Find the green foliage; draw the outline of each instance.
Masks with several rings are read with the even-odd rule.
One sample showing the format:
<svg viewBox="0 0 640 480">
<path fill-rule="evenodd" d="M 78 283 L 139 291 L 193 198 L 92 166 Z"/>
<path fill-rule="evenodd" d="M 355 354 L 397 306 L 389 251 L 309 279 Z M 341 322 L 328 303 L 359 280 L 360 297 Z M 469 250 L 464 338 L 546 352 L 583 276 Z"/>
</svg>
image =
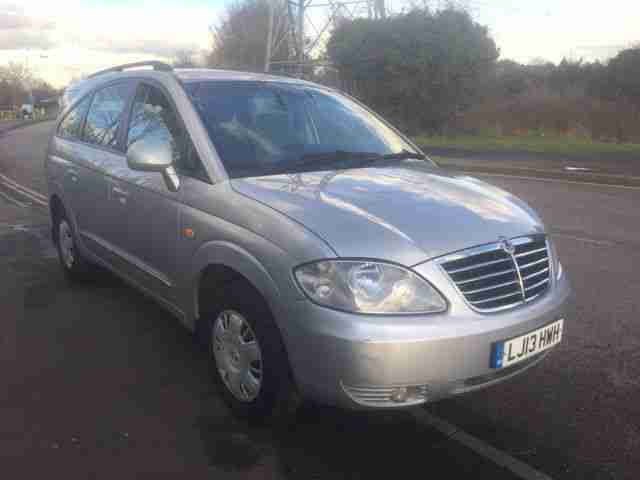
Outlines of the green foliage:
<svg viewBox="0 0 640 480">
<path fill-rule="evenodd" d="M 190 50 L 180 50 L 175 53 L 171 63 L 174 68 L 194 68 L 198 66 L 195 60 L 195 52 Z"/>
<path fill-rule="evenodd" d="M 213 47 L 207 62 L 209 66 L 215 67 L 253 71 L 263 71 L 264 67 L 266 43 L 268 28 L 269 9 L 267 0 L 237 0 L 227 7 L 225 18 L 216 26 L 211 29 L 213 37 Z M 283 40 L 276 51 L 272 53 L 272 60 L 284 60 L 288 58 L 289 48 L 288 39 Z M 279 12 L 280 18 L 275 21 L 280 24 L 287 21 L 285 13 Z"/>
<path fill-rule="evenodd" d="M 468 13 L 453 8 L 432 12 L 427 9 L 414 9 L 407 13 L 379 20 L 363 19 L 345 21 L 336 28 L 327 46 L 327 55 L 340 70 L 341 76 L 354 86 L 353 90 L 362 100 L 393 120 L 401 127 L 410 131 L 438 131 L 455 115 L 469 106 L 478 95 L 481 84 L 493 67 L 498 55 L 498 51 L 486 28 L 473 21 Z"/>
<path fill-rule="evenodd" d="M 507 60 L 497 62 L 496 67 L 486 84 L 482 98 L 463 114 L 450 129 L 459 133 L 469 133 L 480 134 L 489 127 L 502 134 L 524 136 L 527 132 L 540 131 L 562 136 L 568 141 L 575 136 L 608 142 L 640 142 L 640 49 L 632 48 L 622 51 L 607 63 L 563 59 L 558 65 L 544 61 L 526 65 Z"/>
<path fill-rule="evenodd" d="M 35 77 L 33 73 L 26 64 L 11 62 L 8 64 L 0 67 L 0 109 L 8 109 L 18 107 L 29 99 L 31 93 L 36 100 L 38 100 L 55 95 L 56 91 L 47 83 L 40 79 Z"/>
<path fill-rule="evenodd" d="M 519 136 L 481 135 L 472 136 L 466 135 L 453 136 L 449 137 L 443 136 L 419 136 L 413 140 L 428 151 L 430 147 L 451 148 L 458 150 L 467 150 L 477 152 L 491 152 L 495 151 L 540 153 L 561 155 L 628 154 L 640 155 L 640 143 L 614 143 L 598 142 L 588 139 L 554 135 L 542 135 L 538 132 L 530 132 L 530 134 Z"/>
<path fill-rule="evenodd" d="M 640 106 L 640 48 L 632 48 L 624 50 L 611 60 L 608 66 L 608 81 L 610 88 L 608 94 L 610 96 L 626 98 L 638 106 Z"/>
<path fill-rule="evenodd" d="M 525 94 L 530 95 L 535 92 L 539 93 L 543 91 L 548 94 L 572 97 L 584 95 L 609 100 L 625 100 L 640 104 L 640 48 L 636 47 L 620 51 L 618 55 L 605 64 L 598 62 L 585 62 L 581 60 L 564 59 L 557 65 L 550 63 L 531 65 L 524 65 L 508 60 L 502 60 L 497 63 L 487 90 L 487 95 L 502 99 Z"/>
</svg>

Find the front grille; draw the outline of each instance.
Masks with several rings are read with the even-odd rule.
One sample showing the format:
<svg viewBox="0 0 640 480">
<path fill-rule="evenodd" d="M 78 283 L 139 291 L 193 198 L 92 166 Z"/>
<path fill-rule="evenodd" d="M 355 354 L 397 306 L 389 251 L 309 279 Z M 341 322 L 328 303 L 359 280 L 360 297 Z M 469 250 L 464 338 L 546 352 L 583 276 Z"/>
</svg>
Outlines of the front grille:
<svg viewBox="0 0 640 480">
<path fill-rule="evenodd" d="M 453 281 L 467 302 L 477 311 L 494 311 L 510 308 L 532 300 L 547 291 L 550 281 L 550 266 L 547 240 L 541 235 L 526 237 L 520 237 L 463 251 L 445 257 L 439 260 L 440 265 Z"/>
</svg>

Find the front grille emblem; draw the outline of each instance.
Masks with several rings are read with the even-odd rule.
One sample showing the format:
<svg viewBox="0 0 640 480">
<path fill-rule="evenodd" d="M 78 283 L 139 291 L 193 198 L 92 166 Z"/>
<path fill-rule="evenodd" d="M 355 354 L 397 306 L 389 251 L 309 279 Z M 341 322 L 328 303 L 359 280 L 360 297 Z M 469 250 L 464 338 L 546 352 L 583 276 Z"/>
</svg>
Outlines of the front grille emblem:
<svg viewBox="0 0 640 480">
<path fill-rule="evenodd" d="M 515 247 L 512 242 L 508 239 L 504 237 L 500 237 L 499 247 L 508 254 L 512 256 L 515 252 Z"/>
</svg>

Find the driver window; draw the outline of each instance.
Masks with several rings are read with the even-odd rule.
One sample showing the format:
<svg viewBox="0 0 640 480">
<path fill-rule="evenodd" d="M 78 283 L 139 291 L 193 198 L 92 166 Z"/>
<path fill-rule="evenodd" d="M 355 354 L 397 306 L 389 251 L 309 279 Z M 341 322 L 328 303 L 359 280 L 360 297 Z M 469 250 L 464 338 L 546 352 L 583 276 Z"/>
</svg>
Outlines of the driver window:
<svg viewBox="0 0 640 480">
<path fill-rule="evenodd" d="M 141 84 L 137 90 L 132 108 L 127 139 L 127 147 L 145 137 L 152 137 L 164 141 L 171 146 L 174 165 L 178 171 L 202 179 L 206 179 L 206 174 L 188 135 L 182 126 L 173 107 L 164 94 L 159 88 L 146 84 Z"/>
</svg>

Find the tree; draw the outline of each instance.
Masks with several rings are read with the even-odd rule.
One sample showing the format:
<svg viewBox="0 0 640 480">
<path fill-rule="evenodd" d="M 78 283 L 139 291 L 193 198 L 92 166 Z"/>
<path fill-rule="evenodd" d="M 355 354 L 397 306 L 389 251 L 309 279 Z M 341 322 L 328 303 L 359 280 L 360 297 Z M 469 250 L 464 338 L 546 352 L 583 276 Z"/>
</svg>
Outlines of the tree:
<svg viewBox="0 0 640 480">
<path fill-rule="evenodd" d="M 608 63 L 609 95 L 615 98 L 622 98 L 628 100 L 640 108 L 640 47 L 623 50 Z"/>
<path fill-rule="evenodd" d="M 33 72 L 26 63 L 9 62 L 7 66 L 0 67 L 0 78 L 8 80 L 10 83 L 19 84 L 26 88 L 30 88 L 35 79 Z"/>
<path fill-rule="evenodd" d="M 479 86 L 492 69 L 498 56 L 498 50 L 486 27 L 474 22 L 468 13 L 451 7 L 434 13 L 426 8 L 416 8 L 406 13 L 384 19 L 359 19 L 341 22 L 334 31 L 327 47 L 328 56 L 340 70 L 340 74 L 355 85 L 357 95 L 409 131 L 439 131 L 461 111 L 467 108 L 479 93 Z"/>
<path fill-rule="evenodd" d="M 172 66 L 175 68 L 193 68 L 197 66 L 194 58 L 196 54 L 192 51 L 188 50 L 180 50 L 176 52 L 172 61 Z"/>
<path fill-rule="evenodd" d="M 518 63 L 512 60 L 500 60 L 496 65 L 492 77 L 488 83 L 488 94 L 500 98 L 507 98 L 523 94 L 531 87 L 530 81 L 530 77 L 525 66 Z"/>
<path fill-rule="evenodd" d="M 43 80 L 35 80 L 31 89 L 31 93 L 36 101 L 40 101 L 48 98 L 57 96 L 58 92 L 47 82 Z"/>
<path fill-rule="evenodd" d="M 238 0 L 227 8 L 226 16 L 219 25 L 211 27 L 213 42 L 213 47 L 207 62 L 210 66 L 253 71 L 264 71 L 266 44 L 268 35 L 269 15 L 269 9 L 268 0 Z M 289 56 L 290 43 L 284 27 L 288 21 L 286 10 L 278 8 L 274 12 L 275 17 L 274 22 L 280 35 L 276 42 L 277 46 L 272 52 L 271 56 L 273 60 L 286 60 Z"/>
<path fill-rule="evenodd" d="M 31 89 L 36 81 L 32 71 L 26 64 L 11 62 L 5 66 L 0 66 L 0 89 L 1 87 L 0 97 L 2 97 L 2 105 L 6 107 L 18 106 L 26 101 L 30 93 Z"/>
</svg>

